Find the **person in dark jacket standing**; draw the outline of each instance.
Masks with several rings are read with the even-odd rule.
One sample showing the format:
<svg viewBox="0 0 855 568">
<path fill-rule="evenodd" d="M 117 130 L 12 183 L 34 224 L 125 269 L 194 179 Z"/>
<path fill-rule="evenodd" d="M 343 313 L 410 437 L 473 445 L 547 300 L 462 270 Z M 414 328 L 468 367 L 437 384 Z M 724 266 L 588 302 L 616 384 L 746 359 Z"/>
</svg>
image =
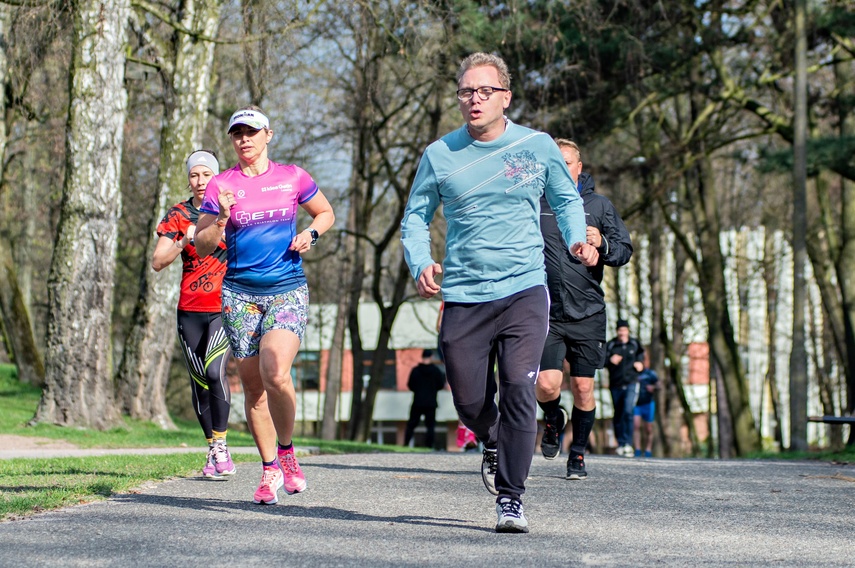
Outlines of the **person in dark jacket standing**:
<svg viewBox="0 0 855 568">
<path fill-rule="evenodd" d="M 409 419 L 406 428 L 404 445 L 409 445 L 415 430 L 423 415 L 427 431 L 426 444 L 430 449 L 434 447 L 435 430 L 437 403 L 437 393 L 445 387 L 445 377 L 441 370 L 432 362 L 432 350 L 424 350 L 422 354 L 422 361 L 411 371 L 408 381 L 408 387 L 414 394 L 413 402 L 411 407 Z"/>
<path fill-rule="evenodd" d="M 559 437 L 566 424 L 566 413 L 560 404 L 564 359 L 570 364 L 570 386 L 574 402 L 571 418 L 573 438 L 568 459 L 566 479 L 585 479 L 587 475 L 584 459 L 585 448 L 595 420 L 594 378 L 597 370 L 602 368 L 605 361 L 606 307 L 601 283 L 605 266 L 617 267 L 627 264 L 633 252 L 630 236 L 614 206 L 606 197 L 596 194 L 593 178 L 582 170 L 581 152 L 574 142 L 564 139 L 555 139 L 566 164 L 583 200 L 587 226 L 586 231 L 587 243 L 597 248 L 600 260 L 593 266 L 585 266 L 570 255 L 558 229 L 553 212 L 545 201 L 541 200 L 541 230 L 544 240 L 544 252 L 550 298 L 549 331 L 542 355 L 536 387 L 536 397 L 543 412 L 545 425 L 540 449 L 546 459 L 554 459 L 560 452 Z"/>
<path fill-rule="evenodd" d="M 606 345 L 607 359 L 606 367 L 609 371 L 609 385 L 612 397 L 614 410 L 613 421 L 614 430 L 618 445 L 617 454 L 626 457 L 634 457 L 633 438 L 633 428 L 634 412 L 639 390 L 638 375 L 644 368 L 644 349 L 636 338 L 630 336 L 629 323 L 621 318 L 617 323 L 616 336 Z"/>
</svg>

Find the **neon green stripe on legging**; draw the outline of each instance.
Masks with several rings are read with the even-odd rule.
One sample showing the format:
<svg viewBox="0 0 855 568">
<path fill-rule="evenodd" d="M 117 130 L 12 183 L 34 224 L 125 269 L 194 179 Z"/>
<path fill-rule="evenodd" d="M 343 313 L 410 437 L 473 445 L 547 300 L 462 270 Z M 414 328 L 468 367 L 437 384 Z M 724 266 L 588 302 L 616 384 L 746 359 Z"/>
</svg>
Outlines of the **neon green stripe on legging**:
<svg viewBox="0 0 855 568">
<path fill-rule="evenodd" d="M 229 343 L 226 338 L 222 338 L 218 343 L 212 346 L 206 355 L 205 370 L 207 372 L 209 366 L 215 361 L 226 354 L 229 348 Z"/>
</svg>

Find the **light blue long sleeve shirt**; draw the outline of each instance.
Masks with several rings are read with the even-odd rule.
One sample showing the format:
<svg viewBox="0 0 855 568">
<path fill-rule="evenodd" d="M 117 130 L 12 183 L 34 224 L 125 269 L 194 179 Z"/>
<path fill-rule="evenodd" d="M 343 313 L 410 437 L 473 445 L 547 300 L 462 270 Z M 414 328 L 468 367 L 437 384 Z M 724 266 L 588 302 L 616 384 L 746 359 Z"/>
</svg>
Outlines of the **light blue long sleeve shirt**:
<svg viewBox="0 0 855 568">
<path fill-rule="evenodd" d="M 447 223 L 446 248 L 441 286 L 443 299 L 450 302 L 477 303 L 501 299 L 545 282 L 543 243 L 539 225 L 539 200 L 543 193 L 554 212 L 563 237 L 567 243 L 585 242 L 586 232 L 583 203 L 556 144 L 547 134 L 517 125 L 508 120 L 505 132 L 497 139 L 487 142 L 474 141 L 464 126 L 428 146 L 421 159 L 402 220 L 402 239 L 406 259 L 413 278 L 417 280 L 424 269 L 435 262 L 431 257 L 429 226 L 441 202 Z"/>
</svg>

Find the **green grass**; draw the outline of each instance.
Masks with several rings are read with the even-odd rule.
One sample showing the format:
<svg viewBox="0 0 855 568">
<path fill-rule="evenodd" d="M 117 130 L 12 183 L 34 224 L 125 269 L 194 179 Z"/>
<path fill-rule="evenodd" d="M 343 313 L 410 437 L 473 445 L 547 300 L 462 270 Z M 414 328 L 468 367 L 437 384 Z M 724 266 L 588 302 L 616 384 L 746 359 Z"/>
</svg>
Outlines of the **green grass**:
<svg viewBox="0 0 855 568">
<path fill-rule="evenodd" d="M 149 481 L 188 475 L 191 471 L 199 469 L 200 456 L 195 454 L 171 454 L 151 456 L 131 456 L 125 455 L 53 459 L 18 459 L 6 460 L 0 463 L 0 519 L 8 520 L 43 511 L 105 498 L 117 493 L 127 492 Z"/>
<path fill-rule="evenodd" d="M 27 425 L 33 417 L 41 395 L 41 390 L 18 382 L 12 365 L 0 365 L 0 433 L 40 437 L 69 442 L 81 448 L 127 448 L 200 447 L 200 452 L 157 455 L 119 455 L 71 458 L 43 458 L 0 460 L 0 521 L 14 519 L 39 512 L 106 498 L 117 493 L 129 492 L 148 482 L 198 474 L 203 463 L 206 443 L 196 422 L 176 421 L 177 430 L 164 431 L 150 423 L 127 419 L 122 426 L 106 431 L 61 427 L 47 424 Z M 348 441 L 328 441 L 310 438 L 294 438 L 294 444 L 299 447 L 315 447 L 325 454 L 422 451 L 398 446 L 367 444 Z M 231 430 L 229 434 L 229 446 L 255 446 L 250 434 Z M 232 454 L 235 462 L 259 461 L 256 454 Z"/>
<path fill-rule="evenodd" d="M 842 463 L 855 463 L 855 447 L 844 447 L 841 451 L 836 451 L 829 449 L 814 449 L 806 451 L 786 451 L 782 452 L 766 451 L 754 453 L 745 457 L 752 459 L 778 459 L 801 460 L 818 460 Z"/>
</svg>

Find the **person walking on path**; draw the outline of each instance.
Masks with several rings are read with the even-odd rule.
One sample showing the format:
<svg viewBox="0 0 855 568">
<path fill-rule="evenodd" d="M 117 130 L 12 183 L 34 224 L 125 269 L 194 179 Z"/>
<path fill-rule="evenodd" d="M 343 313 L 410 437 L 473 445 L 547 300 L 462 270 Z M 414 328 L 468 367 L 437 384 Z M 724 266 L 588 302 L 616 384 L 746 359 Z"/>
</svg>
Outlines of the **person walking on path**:
<svg viewBox="0 0 855 568">
<path fill-rule="evenodd" d="M 633 250 L 629 233 L 611 201 L 595 192 L 594 178 L 582 171 L 581 151 L 575 143 L 566 139 L 555 139 L 565 163 L 583 198 L 587 226 L 586 230 L 587 242 L 598 250 L 599 262 L 593 266 L 585 266 L 571 255 L 562 237 L 554 214 L 546 200 L 541 198 L 540 226 L 544 241 L 544 252 L 550 300 L 549 330 L 543 350 L 535 394 L 544 415 L 544 431 L 541 442 L 541 453 L 547 459 L 555 459 L 560 452 L 559 436 L 564 430 L 567 418 L 566 412 L 560 405 L 564 359 L 568 361 L 570 368 L 570 388 L 574 399 L 571 418 L 573 437 L 566 468 L 566 480 L 581 480 L 587 477 L 584 454 L 595 419 L 594 377 L 605 361 L 606 321 L 606 306 L 601 285 L 605 266 L 621 267 L 630 261 Z"/>
<path fill-rule="evenodd" d="M 462 61 L 457 76 L 459 109 L 466 124 L 428 146 L 421 158 L 402 221 L 402 239 L 406 259 L 420 295 L 428 299 L 441 292 L 445 303 L 440 339 L 448 380 L 458 415 L 484 445 L 481 471 L 485 487 L 496 496 L 497 532 L 528 532 L 529 528 L 523 510 L 522 499 L 536 441 L 537 428 L 534 384 L 548 324 L 548 299 L 543 258 L 543 240 L 539 230 L 540 196 L 546 195 L 572 253 L 588 266 L 597 264 L 597 249 L 586 243 L 583 204 L 554 141 L 548 135 L 515 124 L 503 114 L 511 102 L 510 77 L 507 66 L 499 56 L 476 52 Z M 429 225 L 441 203 L 447 224 L 444 266 L 431 258 Z M 492 370 L 498 359 L 499 386 Z M 497 389 L 500 394 L 499 405 L 494 402 Z M 443 274 L 442 287 L 436 278 Z"/>
<path fill-rule="evenodd" d="M 223 283 L 223 323 L 235 356 L 244 391 L 247 422 L 263 462 L 262 479 L 253 498 L 255 503 L 276 504 L 278 491 L 282 487 L 289 494 L 306 490 L 307 482 L 294 454 L 292 439 L 296 414 L 296 398 L 291 369 L 304 334 L 308 316 L 309 295 L 301 258 L 334 223 L 333 209 L 310 175 L 299 166 L 278 164 L 268 158 L 268 145 L 273 137 L 268 118 L 259 107 L 242 108 L 231 116 L 227 130 L 239 162 L 236 166 L 214 177 L 207 186 L 196 231 L 196 245 L 201 257 L 214 252 L 224 233 L 227 245 L 228 267 Z M 297 231 L 297 206 L 302 207 L 313 219 L 307 228 Z"/>
<path fill-rule="evenodd" d="M 445 377 L 443 373 L 433 362 L 431 350 L 427 349 L 422 351 L 422 358 L 420 363 L 412 369 L 408 379 L 408 387 L 414 394 L 408 422 L 406 427 L 404 445 L 409 445 L 415 430 L 424 415 L 426 434 L 426 446 L 434 449 L 437 402 L 437 393 L 445 387 Z"/>
<path fill-rule="evenodd" d="M 639 387 L 639 395 L 634 410 L 634 423 L 635 457 L 652 457 L 653 435 L 653 428 L 656 406 L 654 394 L 659 385 L 659 377 L 653 369 L 647 367 L 638 375 Z"/>
<path fill-rule="evenodd" d="M 619 319 L 616 326 L 616 337 L 610 340 L 606 346 L 607 360 L 606 367 L 609 371 L 609 383 L 613 404 L 613 425 L 618 446 L 616 453 L 624 457 L 634 457 L 633 430 L 634 410 L 639 391 L 638 374 L 643 370 L 644 350 L 639 341 L 630 335 L 629 325 L 626 320 Z"/>
<path fill-rule="evenodd" d="M 234 474 L 236 470 L 227 445 L 227 436 L 231 397 L 225 366 L 230 356 L 229 344 L 222 327 L 221 306 L 221 287 L 226 268 L 226 247 L 222 239 L 217 245 L 214 253 L 202 258 L 197 254 L 194 237 L 203 197 L 210 179 L 220 171 L 215 153 L 207 150 L 197 150 L 190 154 L 186 162 L 191 197 L 169 209 L 157 227 L 158 240 L 151 261 L 152 268 L 158 272 L 169 266 L 180 256 L 182 261 L 182 274 L 177 312 L 177 327 L 183 355 L 190 379 L 193 408 L 209 446 L 202 476 L 220 479 Z"/>
</svg>

